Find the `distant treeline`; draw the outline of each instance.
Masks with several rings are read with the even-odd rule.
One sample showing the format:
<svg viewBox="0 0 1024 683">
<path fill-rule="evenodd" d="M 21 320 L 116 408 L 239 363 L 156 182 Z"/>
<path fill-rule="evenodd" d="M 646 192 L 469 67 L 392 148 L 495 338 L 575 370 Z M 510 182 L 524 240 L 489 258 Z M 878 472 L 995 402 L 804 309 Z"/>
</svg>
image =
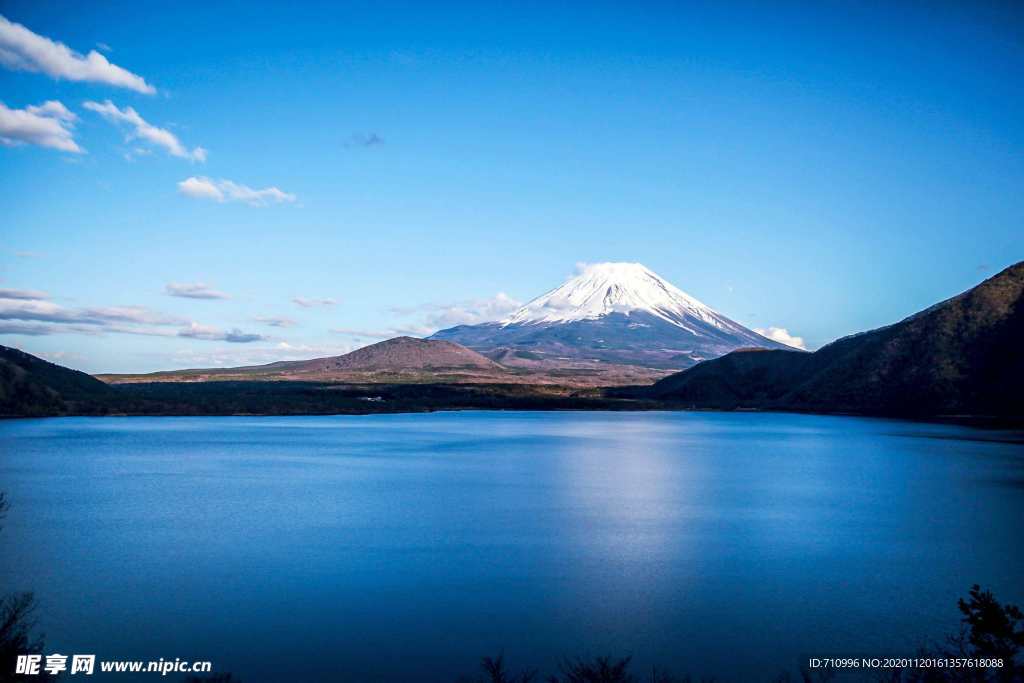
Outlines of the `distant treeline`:
<svg viewBox="0 0 1024 683">
<path fill-rule="evenodd" d="M 512 384 L 371 384 L 360 385 L 286 381 L 239 381 L 235 382 L 160 383 L 141 383 L 110 386 L 110 395 L 94 405 L 104 413 L 188 415 L 287 414 L 361 414 L 473 409 L 488 410 L 593 410 L 638 409 L 656 403 L 603 398 L 594 389 L 575 392 L 536 386 Z"/>
</svg>

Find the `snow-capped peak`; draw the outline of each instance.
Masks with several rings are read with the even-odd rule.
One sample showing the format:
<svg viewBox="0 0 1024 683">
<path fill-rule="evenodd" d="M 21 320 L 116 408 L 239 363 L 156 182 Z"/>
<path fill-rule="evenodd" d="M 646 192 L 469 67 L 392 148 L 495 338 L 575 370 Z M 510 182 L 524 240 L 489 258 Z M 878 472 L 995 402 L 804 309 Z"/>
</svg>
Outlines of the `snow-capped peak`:
<svg viewBox="0 0 1024 683">
<path fill-rule="evenodd" d="M 628 314 L 639 311 L 650 314 L 681 328 L 690 329 L 687 322 L 696 319 L 719 328 L 730 329 L 737 325 L 671 284 L 639 263 L 610 262 L 587 265 L 582 272 L 559 287 L 527 303 L 501 322 L 505 326 L 515 324 L 562 323 L 599 318 L 614 313 Z"/>
</svg>

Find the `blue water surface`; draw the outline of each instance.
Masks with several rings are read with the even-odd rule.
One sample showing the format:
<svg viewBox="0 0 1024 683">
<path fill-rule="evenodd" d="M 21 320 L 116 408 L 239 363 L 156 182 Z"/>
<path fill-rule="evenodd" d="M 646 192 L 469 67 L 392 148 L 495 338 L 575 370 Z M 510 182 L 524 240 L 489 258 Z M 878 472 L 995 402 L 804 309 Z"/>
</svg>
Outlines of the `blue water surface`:
<svg viewBox="0 0 1024 683">
<path fill-rule="evenodd" d="M 638 673 L 654 664 L 720 680 L 770 680 L 785 669 L 795 674 L 803 657 L 822 653 L 911 654 L 917 647 L 958 629 L 957 598 L 979 582 L 1011 602 L 1024 599 L 1024 450 L 1017 434 L 897 421 L 785 414 L 460 412 L 435 414 L 319 417 L 72 418 L 0 421 L 0 484 L 12 506 L 0 538 L 0 590 L 35 590 L 48 652 L 95 653 L 99 659 L 208 659 L 245 681 L 448 681 L 476 672 L 479 657 L 504 651 L 509 663 L 553 672 L 565 655 L 633 655 Z"/>
</svg>

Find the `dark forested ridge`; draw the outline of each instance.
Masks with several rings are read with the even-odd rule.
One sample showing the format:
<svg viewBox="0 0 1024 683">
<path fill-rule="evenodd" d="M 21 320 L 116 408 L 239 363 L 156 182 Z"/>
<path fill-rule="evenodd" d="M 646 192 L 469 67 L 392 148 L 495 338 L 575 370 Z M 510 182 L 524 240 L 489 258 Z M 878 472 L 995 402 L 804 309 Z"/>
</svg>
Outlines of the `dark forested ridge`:
<svg viewBox="0 0 1024 683">
<path fill-rule="evenodd" d="M 964 293 L 925 310 L 891 326 L 843 338 L 811 354 L 785 351 L 738 351 L 660 380 L 650 387 L 616 393 L 670 402 L 676 406 L 719 409 L 777 409 L 919 417 L 966 415 L 1020 417 L 1024 412 L 1024 261 L 1013 266 Z"/>
<path fill-rule="evenodd" d="M 111 389 L 104 383 L 85 373 L 60 366 L 14 348 L 0 346 L 0 416 L 33 416 L 90 413 L 102 409 L 102 404 L 111 396 Z"/>
<path fill-rule="evenodd" d="M 354 383 L 287 381 L 249 381 L 161 382 L 108 385 L 84 373 L 59 366 L 13 348 L 0 347 L 0 417 L 33 417 L 71 415 L 133 415 L 356 414 L 468 409 L 533 410 L 625 409 L 649 407 L 642 401 L 603 398 L 597 389 L 571 389 L 552 385 L 498 384 L 469 383 L 463 384 Z"/>
</svg>

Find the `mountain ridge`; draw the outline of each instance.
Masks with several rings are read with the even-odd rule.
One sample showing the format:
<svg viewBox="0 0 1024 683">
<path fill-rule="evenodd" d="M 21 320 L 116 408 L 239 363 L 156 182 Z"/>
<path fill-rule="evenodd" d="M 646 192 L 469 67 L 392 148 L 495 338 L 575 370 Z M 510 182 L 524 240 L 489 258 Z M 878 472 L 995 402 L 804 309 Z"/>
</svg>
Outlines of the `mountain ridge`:
<svg viewBox="0 0 1024 683">
<path fill-rule="evenodd" d="M 469 376 L 480 375 L 493 379 L 508 372 L 500 365 L 476 352 L 451 342 L 401 336 L 364 346 L 342 355 L 228 368 L 193 369 L 129 375 L 103 374 L 97 376 L 112 383 L 163 381 L 210 381 L 251 378 L 324 381 L 331 380 L 352 380 L 365 381 L 376 375 L 386 374 L 395 379 L 403 375 L 410 376 L 431 374 L 462 375 Z"/>
<path fill-rule="evenodd" d="M 156 379 L 153 375 L 132 376 L 127 383 L 111 387 L 86 374 L 56 365 L 14 348 L 0 347 L 0 416 L 131 414 L 135 415 L 280 414 L 403 412 L 445 409 L 747 409 L 859 414 L 924 419 L 976 419 L 983 424 L 1021 424 L 1024 420 L 1024 356 L 1019 349 L 1024 330 L 1024 264 L 1020 262 L 967 291 L 888 326 L 842 338 L 813 353 L 770 349 L 736 351 L 674 374 L 650 386 L 601 389 L 567 383 L 561 371 L 517 377 L 511 370 L 496 381 L 484 377 L 469 381 L 426 380 L 414 371 L 431 365 L 415 350 L 449 348 L 436 342 L 406 338 L 380 343 L 344 362 L 336 358 L 290 361 L 233 370 L 279 371 L 284 366 L 328 362 L 368 371 L 326 378 L 315 373 L 290 377 L 301 381 L 284 382 L 257 372 L 244 378 L 229 375 Z M 406 362 L 414 375 L 376 374 L 374 367 L 395 368 L 394 360 L 380 357 L 415 349 Z M 467 349 L 451 348 L 458 359 L 470 359 L 469 371 L 490 365 Z M 547 384 L 530 383 L 543 376 Z"/>
<path fill-rule="evenodd" d="M 915 416 L 956 415 L 1023 415 L 1024 401 L 1018 387 L 1024 379 L 1024 358 L 1019 351 L 1024 332 L 1024 261 L 1011 266 L 974 287 L 890 325 L 841 338 L 808 355 L 785 351 L 735 352 L 662 379 L 650 387 L 634 390 L 633 395 L 669 401 L 690 407 L 727 409 L 750 408 Z"/>
<path fill-rule="evenodd" d="M 436 332 L 429 339 L 453 341 L 492 358 L 502 357 L 514 365 L 522 365 L 516 359 L 516 354 L 531 353 L 533 362 L 546 361 L 553 366 L 587 362 L 624 364 L 662 370 L 680 369 L 743 347 L 788 348 L 733 321 L 673 285 L 639 263 L 600 263 L 590 265 L 561 285 L 532 300 L 499 322 L 457 326 Z"/>
<path fill-rule="evenodd" d="M 107 385 L 86 373 L 60 366 L 12 347 L 0 346 L 0 417 L 66 414 L 90 412 L 93 405 L 108 398 L 110 394 Z"/>
</svg>

